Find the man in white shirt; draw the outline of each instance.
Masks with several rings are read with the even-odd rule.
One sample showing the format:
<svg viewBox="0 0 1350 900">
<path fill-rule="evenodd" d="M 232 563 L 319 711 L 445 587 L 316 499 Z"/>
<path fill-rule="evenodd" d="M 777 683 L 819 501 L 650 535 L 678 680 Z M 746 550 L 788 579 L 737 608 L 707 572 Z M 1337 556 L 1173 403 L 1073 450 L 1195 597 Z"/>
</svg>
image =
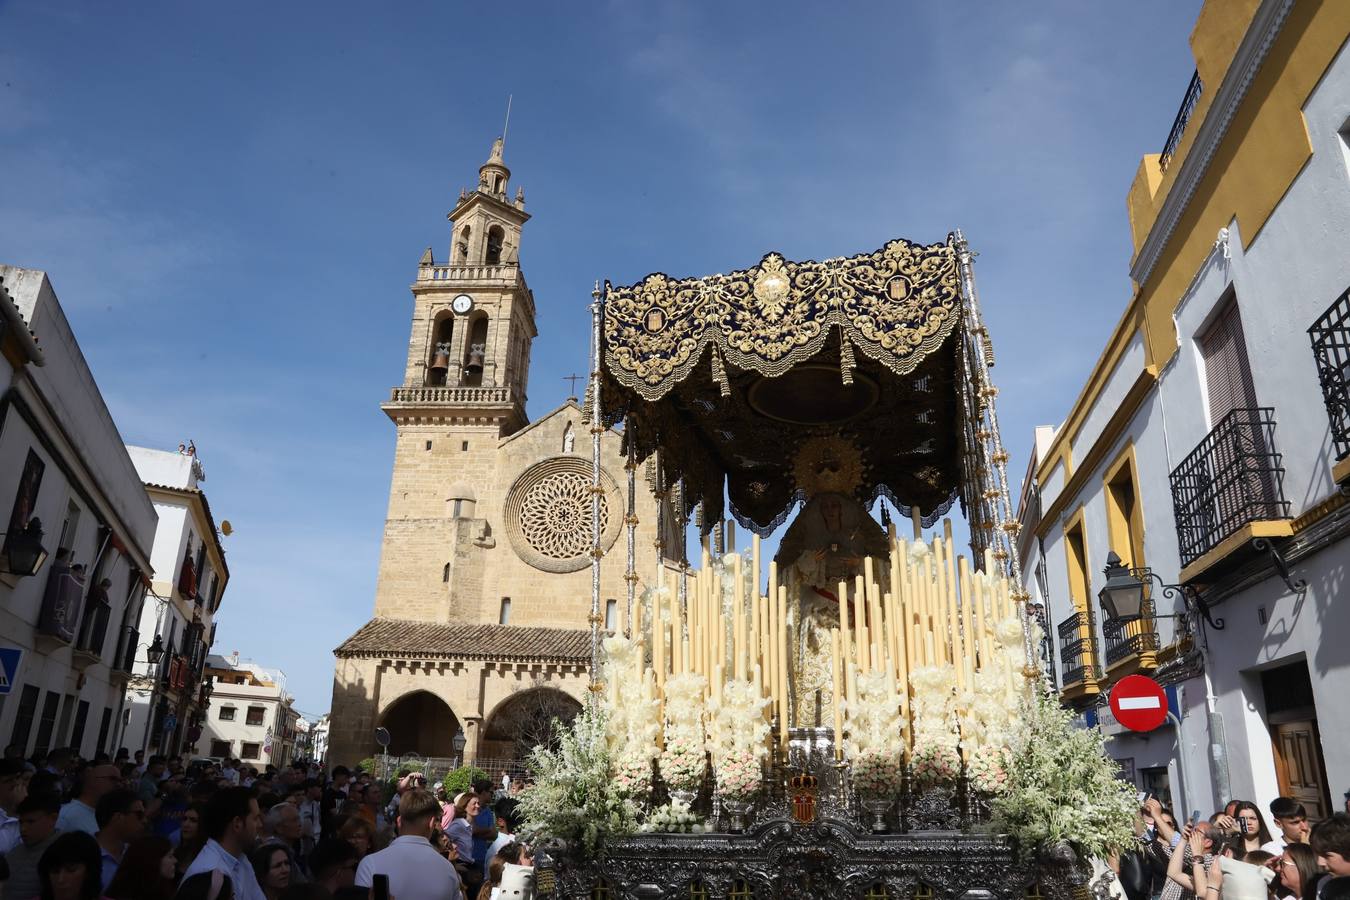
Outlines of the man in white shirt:
<svg viewBox="0 0 1350 900">
<path fill-rule="evenodd" d="M 364 857 L 357 870 L 355 886 L 371 888 L 375 874 L 388 876 L 390 894 L 397 900 L 462 900 L 462 892 L 460 878 L 453 865 L 433 847 L 429 840 L 434 826 L 440 819 L 441 809 L 434 796 L 423 788 L 406 791 L 400 800 L 398 817 L 399 835 L 386 849 Z"/>
<path fill-rule="evenodd" d="M 209 840 L 184 873 L 183 880 L 203 872 L 219 871 L 232 881 L 234 900 L 265 900 L 265 896 L 258 883 L 246 852 L 254 845 L 261 822 L 261 814 L 256 800 L 246 788 L 231 787 L 218 790 L 207 803 L 203 818 L 202 827 Z"/>
<path fill-rule="evenodd" d="M 1291 843 L 1308 843 L 1310 830 L 1305 808 L 1292 797 L 1278 797 L 1270 803 L 1270 811 L 1277 828 L 1277 833 L 1272 840 L 1262 845 L 1260 849 L 1278 856 L 1282 854 L 1286 846 Z"/>
</svg>

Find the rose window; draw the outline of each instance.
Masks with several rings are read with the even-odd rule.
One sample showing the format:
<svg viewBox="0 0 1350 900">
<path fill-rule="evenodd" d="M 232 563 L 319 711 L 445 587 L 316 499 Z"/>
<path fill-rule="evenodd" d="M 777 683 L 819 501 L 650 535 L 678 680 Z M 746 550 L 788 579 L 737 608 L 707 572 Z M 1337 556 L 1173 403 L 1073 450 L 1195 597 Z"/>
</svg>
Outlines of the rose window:
<svg viewBox="0 0 1350 900">
<path fill-rule="evenodd" d="M 563 456 L 547 459 L 528 468 L 517 480 L 508 493 L 505 511 L 507 530 L 517 554 L 532 566 L 550 572 L 574 571 L 590 565 L 592 540 L 592 478 L 589 461 L 579 457 Z M 611 502 L 618 502 L 617 487 L 607 473 L 602 473 L 600 507 L 602 547 L 608 547 L 618 535 L 619 520 L 611 515 Z"/>
</svg>

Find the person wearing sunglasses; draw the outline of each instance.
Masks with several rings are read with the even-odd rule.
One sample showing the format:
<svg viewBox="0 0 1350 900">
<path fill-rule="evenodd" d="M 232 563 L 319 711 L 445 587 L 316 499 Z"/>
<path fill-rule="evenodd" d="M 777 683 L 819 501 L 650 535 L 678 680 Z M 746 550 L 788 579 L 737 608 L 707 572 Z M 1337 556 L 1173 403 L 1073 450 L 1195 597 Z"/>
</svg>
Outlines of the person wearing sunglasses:
<svg viewBox="0 0 1350 900">
<path fill-rule="evenodd" d="M 127 845 L 144 834 L 146 817 L 144 802 L 134 790 L 118 788 L 105 794 L 98 802 L 96 809 L 96 819 L 100 829 L 94 836 L 100 848 L 101 862 L 101 885 L 106 890 L 122 861 Z"/>
</svg>

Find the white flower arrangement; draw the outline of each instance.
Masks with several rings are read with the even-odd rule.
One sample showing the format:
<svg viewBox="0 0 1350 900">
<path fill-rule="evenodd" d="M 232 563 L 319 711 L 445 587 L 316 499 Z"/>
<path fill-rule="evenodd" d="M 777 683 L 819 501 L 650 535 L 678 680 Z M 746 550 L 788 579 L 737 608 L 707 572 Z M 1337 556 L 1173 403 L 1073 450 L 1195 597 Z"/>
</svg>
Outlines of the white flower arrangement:
<svg viewBox="0 0 1350 900">
<path fill-rule="evenodd" d="M 982 745 L 975 748 L 968 758 L 966 768 L 970 785 L 975 791 L 991 795 L 1001 793 L 1007 786 L 1011 754 L 1005 747 Z"/>
<path fill-rule="evenodd" d="M 704 708 L 705 677 L 696 672 L 667 677 L 665 688 L 665 748 L 660 754 L 660 770 L 667 784 L 673 790 L 696 790 L 702 781 L 706 766 Z"/>
<path fill-rule="evenodd" d="M 651 756 L 644 752 L 640 753 L 626 753 L 616 759 L 614 779 L 619 790 L 625 797 L 641 799 L 650 795 L 652 788 L 652 771 Z"/>
<path fill-rule="evenodd" d="M 844 748 L 851 763 L 854 783 L 859 791 L 881 797 L 899 796 L 902 783 L 902 761 L 904 752 L 902 702 L 884 673 L 869 673 L 856 676 L 857 700 L 853 703 L 844 702 L 848 734 Z"/>
<path fill-rule="evenodd" d="M 851 770 L 855 789 L 861 795 L 883 799 L 891 799 L 899 796 L 903 786 L 903 770 L 901 756 L 897 753 L 878 750 L 867 750 L 851 758 Z"/>
<path fill-rule="evenodd" d="M 910 673 L 910 683 L 913 695 L 912 708 L 913 748 L 911 752 L 911 770 L 916 780 L 926 784 L 954 781 L 960 774 L 959 737 L 956 725 L 956 681 L 954 668 L 950 665 L 920 667 Z"/>
<path fill-rule="evenodd" d="M 761 786 L 762 772 L 761 760 L 758 755 L 752 752 L 740 751 L 726 756 L 717 764 L 716 769 L 718 791 L 724 798 L 737 801 L 750 801 L 759 791 Z"/>
<path fill-rule="evenodd" d="M 660 757 L 660 767 L 661 773 L 668 787 L 673 790 L 697 790 L 702 782 L 706 766 L 706 758 L 702 741 L 693 741 L 685 737 L 678 736 L 667 739 L 665 748 Z"/>
<path fill-rule="evenodd" d="M 723 684 L 721 701 L 711 704 L 707 745 L 711 755 L 720 793 L 733 799 L 747 799 L 758 790 L 763 760 L 767 753 L 766 740 L 770 727 L 764 719 L 764 710 L 770 701 L 760 696 L 758 688 L 752 682 L 732 679 Z"/>
<path fill-rule="evenodd" d="M 1116 764 L 1105 754 L 1104 737 L 1098 728 L 1083 729 L 1074 723 L 1072 713 L 1062 708 L 1047 691 L 1024 705 L 1023 723 L 1007 769 L 1007 786 L 993 798 L 994 826 L 1015 838 L 1024 857 L 1061 842 L 1073 842 L 1084 856 L 1103 857 L 1132 844 L 1137 801 L 1134 786 L 1116 778 Z"/>
<path fill-rule="evenodd" d="M 615 779 L 620 789 L 629 797 L 643 797 L 651 792 L 652 760 L 657 757 L 660 728 L 657 705 L 653 702 L 655 686 L 653 677 L 649 671 L 643 679 L 634 678 L 642 645 L 619 634 L 604 640 L 606 693 L 605 706 L 607 741 L 610 756 L 615 762 Z"/>
<path fill-rule="evenodd" d="M 653 809 L 641 825 L 639 830 L 644 833 L 687 833 L 700 834 L 708 830 L 702 821 L 690 809 L 687 805 L 679 801 L 673 801 L 669 804 Z"/>
<path fill-rule="evenodd" d="M 638 826 L 636 805 L 622 792 L 613 776 L 605 712 L 597 703 L 587 706 L 559 736 L 558 748 L 537 747 L 527 761 L 534 782 L 520 797 L 519 810 L 525 821 L 521 834 L 530 842 L 551 838 L 567 841 L 583 852 L 592 853 L 605 841 L 634 834 Z"/>
</svg>

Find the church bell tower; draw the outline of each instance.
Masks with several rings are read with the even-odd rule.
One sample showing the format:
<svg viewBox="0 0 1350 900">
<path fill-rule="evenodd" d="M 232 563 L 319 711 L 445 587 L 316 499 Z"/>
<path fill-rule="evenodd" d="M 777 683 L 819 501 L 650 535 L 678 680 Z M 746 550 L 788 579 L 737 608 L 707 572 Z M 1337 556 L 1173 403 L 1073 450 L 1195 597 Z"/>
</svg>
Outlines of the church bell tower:
<svg viewBox="0 0 1350 900">
<path fill-rule="evenodd" d="M 534 300 L 520 269 L 519 252 L 522 228 L 527 219 L 523 189 L 508 200 L 510 173 L 502 156 L 502 140 L 497 139 L 487 161 L 480 167 L 477 188 L 463 190 L 449 216 L 453 230 L 447 261 L 438 263 L 430 247 L 423 253 L 412 289 L 415 305 L 403 386 L 395 389 L 383 409 L 397 423 L 414 419 L 444 421 L 471 419 L 482 426 L 488 418 L 503 437 L 524 426 L 530 348 L 536 333 Z"/>
<path fill-rule="evenodd" d="M 413 313 L 403 384 L 393 388 L 382 408 L 398 429 L 376 604 L 377 616 L 441 621 L 474 612 L 447 599 L 447 589 L 471 590 L 463 575 L 450 585 L 452 562 L 430 566 L 432 559 L 453 560 L 456 545 L 489 549 L 497 538 L 480 518 L 494 502 L 498 443 L 527 426 L 526 395 L 532 342 L 536 335 L 535 302 L 518 263 L 521 232 L 527 219 L 523 190 L 509 198 L 510 177 L 499 138 L 479 172 L 477 187 L 463 190 L 448 217 L 452 225 L 448 260 L 437 260 L 431 248 L 424 250 L 412 285 Z"/>
</svg>

